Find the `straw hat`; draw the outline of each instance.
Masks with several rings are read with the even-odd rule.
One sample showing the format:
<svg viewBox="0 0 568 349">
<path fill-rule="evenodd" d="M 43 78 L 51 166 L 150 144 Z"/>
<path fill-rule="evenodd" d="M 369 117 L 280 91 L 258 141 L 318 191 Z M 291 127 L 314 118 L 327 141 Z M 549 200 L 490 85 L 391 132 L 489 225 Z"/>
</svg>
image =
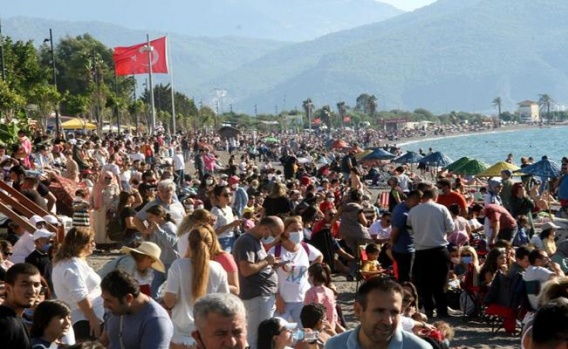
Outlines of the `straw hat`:
<svg viewBox="0 0 568 349">
<path fill-rule="evenodd" d="M 163 273 L 165 273 L 165 267 L 163 263 L 160 259 L 161 249 L 157 244 L 148 241 L 144 241 L 136 248 L 122 247 L 121 251 L 126 254 L 132 251 L 141 254 L 146 255 L 154 259 L 154 263 L 150 266 L 154 269 Z"/>
</svg>

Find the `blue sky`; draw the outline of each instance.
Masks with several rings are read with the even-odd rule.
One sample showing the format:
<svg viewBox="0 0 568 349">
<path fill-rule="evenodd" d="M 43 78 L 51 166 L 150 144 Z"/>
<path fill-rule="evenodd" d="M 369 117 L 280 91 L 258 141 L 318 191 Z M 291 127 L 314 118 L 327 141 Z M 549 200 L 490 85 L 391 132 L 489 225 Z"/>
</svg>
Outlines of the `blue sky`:
<svg viewBox="0 0 568 349">
<path fill-rule="evenodd" d="M 381 2 L 390 4 L 398 8 L 406 11 L 410 11 L 430 4 L 436 1 L 437 0 L 377 0 Z"/>
</svg>

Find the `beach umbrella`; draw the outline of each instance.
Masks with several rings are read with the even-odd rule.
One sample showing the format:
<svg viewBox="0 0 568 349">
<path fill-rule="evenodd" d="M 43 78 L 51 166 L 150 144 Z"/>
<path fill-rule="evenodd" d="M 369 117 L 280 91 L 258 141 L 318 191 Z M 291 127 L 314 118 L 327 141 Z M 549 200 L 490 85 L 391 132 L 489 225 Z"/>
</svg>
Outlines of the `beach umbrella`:
<svg viewBox="0 0 568 349">
<path fill-rule="evenodd" d="M 279 140 L 277 138 L 271 137 L 267 137 L 263 139 L 263 142 L 268 143 L 273 143 L 271 144 L 279 143 Z"/>
<path fill-rule="evenodd" d="M 454 169 L 458 168 L 473 159 L 470 158 L 465 156 L 453 162 L 447 166 L 446 165 L 445 170 L 450 171 L 448 172 L 453 172 Z"/>
<path fill-rule="evenodd" d="M 428 164 L 437 166 L 442 167 L 446 166 L 452 163 L 454 161 L 446 155 L 438 151 L 430 154 L 422 158 L 419 162 L 421 164 Z"/>
<path fill-rule="evenodd" d="M 502 171 L 505 170 L 509 170 L 513 172 L 519 170 L 519 167 L 513 164 L 503 161 L 501 161 L 494 164 L 480 173 L 474 174 L 478 177 L 496 177 L 500 176 Z"/>
<path fill-rule="evenodd" d="M 311 162 L 311 158 L 307 157 L 301 157 L 296 159 L 299 164 L 303 164 Z"/>
<path fill-rule="evenodd" d="M 98 127 L 95 124 L 89 123 L 82 119 L 78 118 L 73 118 L 61 124 L 63 130 L 77 130 L 81 129 L 94 130 Z"/>
<path fill-rule="evenodd" d="M 330 143 L 330 149 L 341 149 L 349 147 L 349 144 L 346 142 L 342 140 L 335 140 L 331 142 Z"/>
<path fill-rule="evenodd" d="M 541 160 L 535 163 L 525 167 L 516 172 L 522 172 L 522 174 L 537 176 L 544 178 L 555 178 L 560 176 L 561 171 L 560 166 L 553 161 L 549 160 L 547 156 L 543 156 Z"/>
<path fill-rule="evenodd" d="M 474 160 L 471 160 L 459 167 L 455 169 L 451 172 L 457 174 L 470 175 L 474 175 L 485 170 L 489 167 L 489 165 L 483 162 L 476 159 L 472 159 Z"/>
<path fill-rule="evenodd" d="M 370 154 L 369 154 L 361 158 L 362 161 L 377 160 L 388 160 L 392 159 L 396 157 L 395 155 L 381 148 L 373 150 Z"/>
<path fill-rule="evenodd" d="M 219 135 L 223 138 L 235 138 L 242 133 L 241 132 L 241 131 L 233 127 L 229 126 L 223 126 L 217 131 Z"/>
<path fill-rule="evenodd" d="M 355 157 L 358 159 L 360 159 L 374 152 L 372 151 L 374 150 L 371 150 L 367 149 L 362 152 L 358 153 L 356 153 Z"/>
<path fill-rule="evenodd" d="M 419 163 L 420 161 L 423 157 L 418 153 L 412 151 L 408 151 L 408 152 L 401 156 L 392 160 L 396 163 L 408 164 Z"/>
</svg>

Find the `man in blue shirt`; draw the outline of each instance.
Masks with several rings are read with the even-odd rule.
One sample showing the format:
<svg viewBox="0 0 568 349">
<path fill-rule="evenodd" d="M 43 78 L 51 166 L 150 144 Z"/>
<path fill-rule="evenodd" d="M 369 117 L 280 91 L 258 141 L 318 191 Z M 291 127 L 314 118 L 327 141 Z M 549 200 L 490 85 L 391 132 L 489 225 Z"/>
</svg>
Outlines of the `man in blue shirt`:
<svg viewBox="0 0 568 349">
<path fill-rule="evenodd" d="M 419 204 L 422 199 L 422 192 L 417 190 L 408 193 L 407 197 L 404 202 L 399 203 L 394 209 L 392 213 L 391 222 L 392 230 L 390 234 L 392 254 L 397 264 L 398 272 L 398 282 L 411 281 L 411 273 L 415 250 L 414 249 L 413 239 L 408 232 L 407 227 L 407 216 L 411 208 Z"/>
<path fill-rule="evenodd" d="M 101 282 L 102 296 L 105 308 L 110 312 L 105 316 L 105 327 L 100 341 L 109 349 L 119 349 L 123 348 L 136 349 L 169 349 L 173 331 L 173 325 L 166 310 L 155 301 L 141 292 L 137 281 L 130 275 L 123 270 L 117 269 L 108 274 Z"/>
<path fill-rule="evenodd" d="M 325 349 L 347 349 L 380 348 L 392 349 L 396 348 L 413 349 L 430 349 L 432 346 L 412 333 L 403 331 L 400 324 L 402 309 L 403 290 L 402 286 L 392 279 L 378 277 L 370 279 L 363 283 L 357 292 L 354 306 L 355 314 L 360 322 L 359 326 L 354 329 L 330 338 L 325 345 Z"/>
</svg>

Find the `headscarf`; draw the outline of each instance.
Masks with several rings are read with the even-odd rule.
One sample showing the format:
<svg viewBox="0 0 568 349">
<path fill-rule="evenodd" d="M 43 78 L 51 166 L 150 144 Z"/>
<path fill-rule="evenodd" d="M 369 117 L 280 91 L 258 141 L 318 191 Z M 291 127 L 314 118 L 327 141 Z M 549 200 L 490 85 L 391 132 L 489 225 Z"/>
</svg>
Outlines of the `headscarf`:
<svg viewBox="0 0 568 349">
<path fill-rule="evenodd" d="M 97 182 L 94 186 L 93 191 L 93 206 L 96 211 L 104 206 L 104 189 L 116 184 L 117 184 L 116 179 L 114 175 L 111 171 L 103 171 L 99 177 Z M 105 177 L 110 176 L 112 179 L 110 183 L 105 183 Z"/>
</svg>

